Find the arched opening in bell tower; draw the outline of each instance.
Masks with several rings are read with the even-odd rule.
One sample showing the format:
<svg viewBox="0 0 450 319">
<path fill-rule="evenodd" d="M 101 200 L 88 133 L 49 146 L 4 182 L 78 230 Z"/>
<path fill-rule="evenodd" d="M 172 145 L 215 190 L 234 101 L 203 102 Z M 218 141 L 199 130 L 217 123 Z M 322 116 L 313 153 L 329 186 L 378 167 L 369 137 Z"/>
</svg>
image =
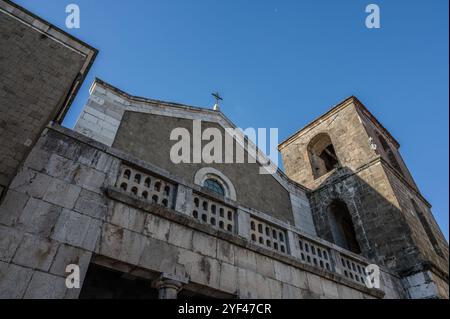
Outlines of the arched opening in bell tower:
<svg viewBox="0 0 450 319">
<path fill-rule="evenodd" d="M 315 136 L 311 141 L 308 146 L 308 151 L 314 178 L 318 178 L 323 175 L 331 171 L 339 166 L 339 160 L 335 151 L 333 144 L 329 135 L 325 133 L 322 133 Z"/>
<path fill-rule="evenodd" d="M 354 226 L 351 215 L 345 202 L 339 200 L 335 200 L 328 206 L 328 210 L 331 230 L 333 238 L 334 243 L 339 246 L 346 249 L 358 254 L 361 252 L 359 244 L 357 240 Z"/>
</svg>

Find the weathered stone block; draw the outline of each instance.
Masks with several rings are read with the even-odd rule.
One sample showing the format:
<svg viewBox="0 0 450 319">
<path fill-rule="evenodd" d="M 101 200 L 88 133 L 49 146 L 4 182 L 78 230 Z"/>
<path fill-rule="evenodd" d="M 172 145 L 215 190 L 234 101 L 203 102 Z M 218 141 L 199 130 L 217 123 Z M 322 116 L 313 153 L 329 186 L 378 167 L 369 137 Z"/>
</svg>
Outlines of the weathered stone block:
<svg viewBox="0 0 450 319">
<path fill-rule="evenodd" d="M 83 214 L 93 217 L 93 218 L 104 219 L 106 218 L 107 210 L 107 205 L 105 197 L 91 191 L 84 189 L 82 189 L 78 198 L 75 204 L 74 210 Z"/>
<path fill-rule="evenodd" d="M 282 299 L 301 299 L 303 298 L 301 289 L 291 285 L 284 283 L 282 285 Z"/>
<path fill-rule="evenodd" d="M 282 297 L 282 283 L 278 281 L 271 278 L 265 278 L 265 281 L 267 285 L 266 292 L 268 289 L 269 297 L 267 298 L 274 299 L 281 299 Z"/>
<path fill-rule="evenodd" d="M 156 271 L 164 272 L 169 273 L 174 273 L 177 267 L 178 252 L 177 248 L 164 242 L 157 240 L 152 239 L 148 239 L 143 247 L 142 247 L 140 259 L 138 261 L 139 266 Z"/>
<path fill-rule="evenodd" d="M 60 299 L 64 298 L 66 292 L 66 288 L 65 279 L 61 277 L 38 271 L 35 271 L 24 297 L 26 299 Z"/>
<path fill-rule="evenodd" d="M 322 282 L 323 293 L 325 298 L 328 299 L 335 299 L 339 298 L 339 292 L 338 294 L 337 284 L 329 280 L 323 279 Z"/>
<path fill-rule="evenodd" d="M 175 210 L 183 214 L 190 215 L 192 202 L 192 189 L 185 186 L 181 184 L 180 183 L 177 187 L 176 201 L 175 206 Z"/>
<path fill-rule="evenodd" d="M 13 180 L 11 184 L 10 189 L 15 190 L 26 194 L 32 197 L 40 199 L 43 197 L 47 190 L 45 186 L 50 185 L 52 181 L 51 177 L 47 175 L 39 173 L 27 168 L 22 168 Z"/>
<path fill-rule="evenodd" d="M 81 191 L 80 187 L 75 185 L 69 184 L 57 179 L 53 179 L 49 187 L 44 196 L 44 200 L 57 205 L 61 206 L 65 208 L 71 209 L 73 208 L 78 197 Z"/>
<path fill-rule="evenodd" d="M 29 196 L 23 193 L 18 192 L 13 190 L 9 190 L 6 195 L 4 200 L 0 207 L 0 224 L 9 225 L 15 225 L 19 218 L 29 198 Z"/>
<path fill-rule="evenodd" d="M 0 225 L 0 261 L 9 262 L 13 256 L 16 251 L 17 247 L 18 247 L 23 236 L 22 232 L 16 229 L 9 227 Z"/>
<path fill-rule="evenodd" d="M 322 278 L 318 276 L 311 273 L 307 273 L 308 287 L 310 291 L 318 295 L 319 296 L 323 296 L 324 293 L 322 283 Z"/>
<path fill-rule="evenodd" d="M 256 254 L 256 271 L 260 274 L 266 277 L 276 278 L 275 277 L 275 270 L 273 261 L 269 258 L 259 254 Z"/>
<path fill-rule="evenodd" d="M 198 246 L 194 251 L 197 252 L 203 252 L 210 255 L 213 253 L 211 251 L 207 251 L 212 244 L 213 239 L 209 242 L 208 246 L 205 241 L 205 236 L 199 235 L 196 238 L 196 242 L 193 241 L 194 231 L 186 227 L 184 227 L 175 223 L 171 223 L 169 232 L 168 237 L 168 242 L 179 247 L 187 249 L 193 249 L 193 247 Z"/>
<path fill-rule="evenodd" d="M 202 256 L 194 269 L 191 269 L 192 272 L 188 274 L 190 275 L 191 281 L 201 284 L 206 285 L 215 289 L 219 289 L 220 275 L 220 266 L 219 262 L 215 259 L 204 256 Z"/>
<path fill-rule="evenodd" d="M 231 265 L 223 261 L 220 265 L 220 275 L 219 286 L 220 290 L 222 290 L 229 293 L 236 294 L 238 285 L 237 280 L 238 272 L 238 268 Z"/>
<path fill-rule="evenodd" d="M 139 233 L 143 232 L 145 225 L 146 213 L 140 211 L 122 203 L 114 202 L 108 210 L 109 215 L 108 220 L 113 224 Z"/>
<path fill-rule="evenodd" d="M 96 170 L 85 166 L 81 166 L 74 178 L 75 184 L 88 190 L 101 194 L 102 190 L 101 189 L 104 183 L 106 177 L 105 173 Z"/>
<path fill-rule="evenodd" d="M 225 241 L 218 239 L 217 242 L 217 256 L 218 260 L 220 260 L 230 264 L 234 265 L 235 261 L 235 246 Z"/>
<path fill-rule="evenodd" d="M 30 199 L 25 207 L 21 216 L 19 220 L 20 227 L 25 231 L 31 233 L 40 235 L 47 238 L 50 234 L 62 210 L 62 208 L 38 199 L 30 198 Z"/>
<path fill-rule="evenodd" d="M 147 214 L 147 217 L 145 223 L 144 234 L 152 238 L 164 241 L 168 241 L 169 237 L 169 231 L 171 223 L 167 220 L 156 216 L 152 214 Z"/>
<path fill-rule="evenodd" d="M 250 214 L 240 209 L 238 209 L 237 214 L 237 220 L 238 234 L 242 237 L 248 239 L 250 239 Z"/>
<path fill-rule="evenodd" d="M 90 251 L 94 251 L 97 241 L 101 231 L 101 223 L 100 221 L 67 209 L 64 209 L 57 222 L 51 238 L 60 242 L 83 248 Z"/>
<path fill-rule="evenodd" d="M 50 159 L 51 155 L 51 153 L 41 149 L 37 147 L 36 147 L 32 149 L 32 150 L 24 163 L 24 166 L 32 169 L 39 172 L 43 171 L 44 169 L 47 165 Z"/>
<path fill-rule="evenodd" d="M 212 237 L 199 232 L 194 232 L 193 237 L 192 244 L 194 252 L 197 252 L 206 256 L 210 256 L 211 257 L 216 258 L 217 254 L 216 250 L 217 246 L 216 239 Z"/>
<path fill-rule="evenodd" d="M 244 299 L 252 299 L 263 298 L 266 294 L 266 297 L 268 293 L 264 291 L 265 285 L 264 277 L 252 271 L 240 268 L 238 270 L 238 288 L 239 298 Z"/>
<path fill-rule="evenodd" d="M 245 269 L 256 271 L 256 254 L 248 249 L 244 249 L 240 247 L 236 246 L 235 249 L 235 265 L 238 267 Z"/>
<path fill-rule="evenodd" d="M 298 269 L 291 269 L 292 277 L 292 281 L 290 284 L 302 289 L 306 289 L 308 288 L 308 284 L 307 279 L 306 272 Z"/>
<path fill-rule="evenodd" d="M 339 285 L 338 287 L 339 299 L 356 299 L 358 298 L 357 291 L 354 290 L 348 287 L 343 285 Z M 362 298 L 362 295 L 359 296 Z"/>
<path fill-rule="evenodd" d="M 66 267 L 71 264 L 79 265 L 80 269 L 80 282 L 83 282 L 86 273 L 88 269 L 92 254 L 91 252 L 64 244 L 59 246 L 59 247 L 50 269 L 50 273 L 59 276 L 64 277 L 68 275 L 66 272 Z"/>
<path fill-rule="evenodd" d="M 26 234 L 23 239 L 14 257 L 13 262 L 16 264 L 27 267 L 44 271 L 48 271 L 55 255 L 57 248 L 57 244 L 47 239 L 45 239 L 32 235 Z"/>
<path fill-rule="evenodd" d="M 12 264 L 5 263 L 0 261 L 0 299 L 18 299 L 22 298 L 33 274 L 33 270 L 16 265 Z"/>
<path fill-rule="evenodd" d="M 62 180 L 68 183 L 72 183 L 75 176 L 80 168 L 80 165 L 64 157 L 57 154 L 51 154 L 50 158 L 45 168 L 45 173 L 51 176 Z"/>
<path fill-rule="evenodd" d="M 293 282 L 293 278 L 292 274 L 291 267 L 285 264 L 278 261 L 276 261 L 272 264 L 274 265 L 275 277 L 276 279 L 281 281 L 282 282 L 291 283 Z"/>
</svg>

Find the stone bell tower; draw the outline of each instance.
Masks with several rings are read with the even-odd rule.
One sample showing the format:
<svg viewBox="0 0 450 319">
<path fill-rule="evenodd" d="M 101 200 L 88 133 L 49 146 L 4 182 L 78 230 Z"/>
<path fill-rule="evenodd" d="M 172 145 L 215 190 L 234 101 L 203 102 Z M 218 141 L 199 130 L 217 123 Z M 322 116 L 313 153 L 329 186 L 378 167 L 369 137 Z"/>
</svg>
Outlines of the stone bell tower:
<svg viewBox="0 0 450 319">
<path fill-rule="evenodd" d="M 290 137 L 279 145 L 286 173 L 293 180 L 311 189 L 310 198 L 315 225 L 319 236 L 353 252 L 364 255 L 377 264 L 386 266 L 400 275 L 406 288 L 412 298 L 448 298 L 448 244 L 431 212 L 431 206 L 421 194 L 399 152 L 399 144 L 357 98 L 351 96 Z"/>
</svg>

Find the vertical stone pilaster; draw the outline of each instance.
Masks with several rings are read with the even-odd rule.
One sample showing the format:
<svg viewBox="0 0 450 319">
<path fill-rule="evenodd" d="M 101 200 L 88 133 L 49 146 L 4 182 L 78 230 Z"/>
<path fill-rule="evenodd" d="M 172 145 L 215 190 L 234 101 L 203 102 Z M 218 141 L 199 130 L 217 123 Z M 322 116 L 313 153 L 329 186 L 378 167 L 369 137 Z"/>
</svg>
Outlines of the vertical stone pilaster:
<svg viewBox="0 0 450 319">
<path fill-rule="evenodd" d="M 175 210 L 180 213 L 187 215 L 190 215 L 191 211 L 193 198 L 192 193 L 192 189 L 185 186 L 186 185 L 178 184 L 175 202 Z"/>
<path fill-rule="evenodd" d="M 287 230 L 288 244 L 288 253 L 292 256 L 296 258 L 300 258 L 300 248 L 299 246 L 297 237 L 294 232 L 290 231 L 292 230 Z"/>
<path fill-rule="evenodd" d="M 330 252 L 330 256 L 333 263 L 332 266 L 335 272 L 341 275 L 343 275 L 343 267 L 341 262 L 340 253 L 337 251 L 333 249 L 331 249 Z"/>
<path fill-rule="evenodd" d="M 250 214 L 240 209 L 237 209 L 237 225 L 238 235 L 249 240 L 250 240 Z"/>
</svg>

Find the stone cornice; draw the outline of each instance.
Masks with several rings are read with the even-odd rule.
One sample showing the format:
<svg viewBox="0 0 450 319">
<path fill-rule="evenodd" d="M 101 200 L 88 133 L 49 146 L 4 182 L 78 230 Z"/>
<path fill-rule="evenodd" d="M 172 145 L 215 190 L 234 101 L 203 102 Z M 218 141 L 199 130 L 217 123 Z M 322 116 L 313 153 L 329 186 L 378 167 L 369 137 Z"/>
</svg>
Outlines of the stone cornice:
<svg viewBox="0 0 450 319">
<path fill-rule="evenodd" d="M 91 86 L 91 94 L 95 90 L 97 85 L 98 85 L 122 98 L 128 103 L 139 103 L 155 105 L 163 107 L 173 108 L 190 112 L 207 114 L 217 119 L 217 123 L 223 127 L 236 128 L 238 127 L 220 111 L 178 103 L 170 102 L 147 98 L 140 97 L 131 95 L 112 85 L 98 78 L 97 77 Z M 275 174 L 273 175 L 281 185 L 291 192 L 298 192 L 299 190 L 305 192 L 310 190 L 306 187 L 297 183 L 289 178 L 282 170 L 275 166 L 265 154 L 250 140 L 244 135 L 244 139 L 248 144 L 255 148 L 258 155 L 271 165 L 273 166 Z"/>
<path fill-rule="evenodd" d="M 301 262 L 290 256 L 273 251 L 253 244 L 246 239 L 237 235 L 214 229 L 204 224 L 199 223 L 195 219 L 188 217 L 166 208 L 143 200 L 137 197 L 133 197 L 117 188 L 113 187 L 108 187 L 105 191 L 106 195 L 112 199 L 145 211 L 181 225 L 220 239 L 262 255 L 274 259 L 291 266 L 333 281 L 378 298 L 384 298 L 384 292 L 379 289 L 371 289 L 353 282 L 340 275 L 324 270 L 317 268 Z"/>
<path fill-rule="evenodd" d="M 278 148 L 280 151 L 285 147 L 301 136 L 326 120 L 340 111 L 350 105 L 354 105 L 362 111 L 374 125 L 384 133 L 391 141 L 395 145 L 397 149 L 400 145 L 384 126 L 378 121 L 375 117 L 355 96 L 350 96 L 334 106 L 327 112 L 311 122 L 290 136 L 279 144 Z"/>
</svg>

